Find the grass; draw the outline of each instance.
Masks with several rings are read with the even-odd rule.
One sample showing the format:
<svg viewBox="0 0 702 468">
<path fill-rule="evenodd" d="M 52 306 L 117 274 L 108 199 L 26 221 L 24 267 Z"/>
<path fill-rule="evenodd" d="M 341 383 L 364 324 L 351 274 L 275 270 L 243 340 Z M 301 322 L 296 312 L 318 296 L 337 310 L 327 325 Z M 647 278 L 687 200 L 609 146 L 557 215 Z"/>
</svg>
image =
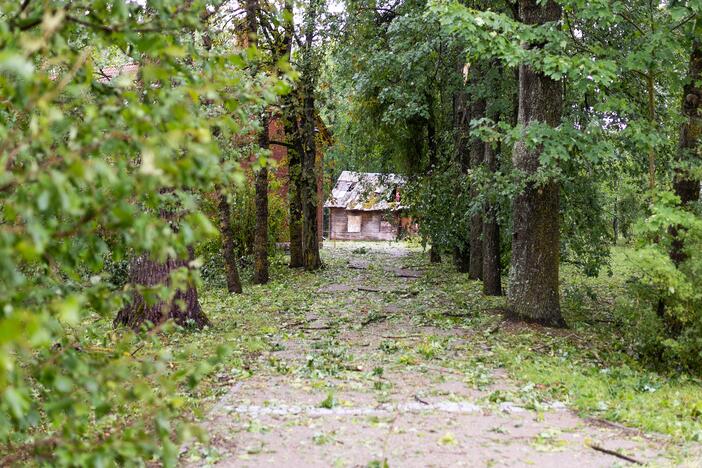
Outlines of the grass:
<svg viewBox="0 0 702 468">
<path fill-rule="evenodd" d="M 454 360 L 453 365 L 458 368 L 503 368 L 526 390 L 516 396 L 529 405 L 534 403 L 558 400 L 577 410 L 582 416 L 604 419 L 647 431 L 668 435 L 678 440 L 702 441 L 702 383 L 699 378 L 678 374 L 661 374 L 645 367 L 633 356 L 620 330 L 626 319 L 618 314 L 616 298 L 625 293 L 624 286 L 630 270 L 626 262 L 627 248 L 617 247 L 612 254 L 611 273 L 606 271 L 596 278 L 585 277 L 569 266 L 564 267 L 561 282 L 563 313 L 569 325 L 569 330 L 552 330 L 532 325 L 503 322 L 496 333 L 476 333 L 476 340 L 463 359 Z M 462 307 L 469 317 L 457 319 L 456 324 L 474 328 L 478 331 L 490 331 L 500 320 L 489 308 L 502 305 L 493 298 L 481 298 L 478 283 L 467 282 L 463 276 L 454 272 L 450 265 L 433 266 L 434 281 L 441 285 L 441 291 Z"/>
<path fill-rule="evenodd" d="M 563 312 L 571 329 L 555 330 L 504 320 L 498 311 L 507 304 L 504 298 L 484 297 L 479 284 L 456 272 L 450 262 L 429 265 L 427 255 L 414 246 L 402 265 L 423 270 L 423 277 L 407 285 L 406 290 L 372 294 L 356 291 L 340 294 L 319 295 L 319 287 L 354 281 L 356 273 L 345 265 L 350 255 L 368 262 L 373 286 L 380 289 L 389 285 L 382 267 L 383 258 L 373 251 L 375 245 L 357 243 L 328 247 L 323 254 L 327 269 L 314 274 L 287 268 L 283 255 L 272 259 L 270 284 L 261 286 L 245 285 L 245 295 L 230 295 L 217 281 L 200 289 L 201 304 L 213 325 L 205 330 L 163 333 L 161 345 L 173 354 L 173 371 L 189 368 L 227 348 L 227 358 L 213 369 L 203 371 L 199 385 L 192 390 L 183 388 L 183 419 L 198 420 L 237 380 L 245 379 L 265 364 L 279 374 L 303 373 L 329 392 L 321 407 L 333 406 L 335 402 L 328 376 L 344 376 L 354 359 L 334 336 L 341 327 L 362 327 L 334 311 L 355 306 L 360 314 L 382 320 L 400 320 L 416 325 L 430 325 L 472 337 L 460 346 L 460 354 L 446 352 L 452 345 L 446 336 L 426 336 L 415 342 L 399 339 L 388 339 L 379 344 L 390 365 L 408 366 L 420 373 L 422 364 L 451 367 L 463 373 L 465 381 L 480 389 L 489 386 L 495 371 L 502 368 L 517 385 L 518 390 L 490 395 L 489 402 L 511 401 L 539 411 L 552 401 L 564 402 L 585 417 L 602 419 L 669 436 L 678 441 L 702 440 L 702 386 L 699 379 L 684 375 L 664 375 L 643 367 L 631 354 L 620 332 L 623 317 L 618 316 L 615 297 L 621 296 L 627 276 L 626 249 L 616 248 L 612 257 L 612 271 L 591 279 L 564 265 L 561 285 Z M 292 369 L 275 359 L 257 360 L 263 352 L 279 349 L 291 334 L 304 333 L 305 321 L 311 313 L 331 319 L 332 327 L 309 353 L 304 369 Z M 379 399 L 383 398 L 382 368 L 363 370 L 376 385 Z M 401 297 L 406 308 L 388 316 L 385 306 Z M 139 356 L 145 358 L 164 349 L 146 347 Z M 327 442 L 322 435 L 316 443 Z"/>
</svg>

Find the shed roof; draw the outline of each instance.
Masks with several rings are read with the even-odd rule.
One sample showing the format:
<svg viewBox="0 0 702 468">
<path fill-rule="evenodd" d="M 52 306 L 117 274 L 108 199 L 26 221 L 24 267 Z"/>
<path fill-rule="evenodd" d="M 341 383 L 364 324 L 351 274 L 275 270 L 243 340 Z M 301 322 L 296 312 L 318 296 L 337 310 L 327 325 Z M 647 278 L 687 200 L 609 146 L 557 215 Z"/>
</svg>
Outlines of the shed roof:
<svg viewBox="0 0 702 468">
<path fill-rule="evenodd" d="M 344 208 L 350 210 L 372 211 L 381 210 L 396 210 L 403 208 L 396 194 L 396 189 L 404 185 L 405 179 L 397 174 L 366 173 L 347 171 L 343 171 L 324 206 L 328 208 Z"/>
</svg>

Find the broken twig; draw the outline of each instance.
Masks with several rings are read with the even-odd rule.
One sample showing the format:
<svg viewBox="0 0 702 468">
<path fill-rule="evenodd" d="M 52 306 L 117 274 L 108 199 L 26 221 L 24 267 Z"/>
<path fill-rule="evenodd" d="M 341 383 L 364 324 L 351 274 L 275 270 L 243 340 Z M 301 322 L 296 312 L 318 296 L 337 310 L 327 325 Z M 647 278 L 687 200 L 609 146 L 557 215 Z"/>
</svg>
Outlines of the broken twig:
<svg viewBox="0 0 702 468">
<path fill-rule="evenodd" d="M 613 456 L 637 465 L 643 465 L 643 462 L 636 459 L 628 456 L 616 451 L 605 448 L 595 444 L 590 444 L 589 447 L 597 451 Z"/>
<path fill-rule="evenodd" d="M 417 395 L 416 394 L 413 396 L 416 401 L 422 404 L 426 405 L 430 405 L 430 403 L 425 400 L 424 400 Z"/>
</svg>

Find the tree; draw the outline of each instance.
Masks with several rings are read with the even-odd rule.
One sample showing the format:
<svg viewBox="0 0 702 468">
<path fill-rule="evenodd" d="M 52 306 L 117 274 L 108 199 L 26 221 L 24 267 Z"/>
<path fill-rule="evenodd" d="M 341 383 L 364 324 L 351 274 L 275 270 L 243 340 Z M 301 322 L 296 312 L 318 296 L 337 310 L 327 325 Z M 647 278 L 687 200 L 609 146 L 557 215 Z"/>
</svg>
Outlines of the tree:
<svg viewBox="0 0 702 468">
<path fill-rule="evenodd" d="M 230 293 L 242 294 L 243 289 L 237 265 L 233 227 L 231 221 L 231 208 L 225 192 L 221 191 L 219 194 L 218 213 L 219 217 L 220 235 L 222 239 L 222 255 L 224 260 L 227 288 Z"/>
<path fill-rule="evenodd" d="M 502 295 L 501 278 L 501 252 L 500 229 L 497 216 L 498 205 L 494 202 L 488 202 L 485 206 L 482 229 L 483 259 L 482 271 L 483 289 L 485 294 L 489 295 L 498 296 Z M 497 170 L 497 155 L 493 147 L 494 143 L 488 141 L 485 145 L 484 163 L 490 174 L 494 174 Z"/>
<path fill-rule="evenodd" d="M 300 53 L 300 81 L 301 109 L 298 127 L 301 144 L 301 173 L 299 190 L 302 208 L 302 253 L 303 265 L 306 270 L 311 271 L 319 269 L 322 265 L 319 249 L 319 236 L 317 220 L 317 185 L 318 181 L 316 163 L 317 156 L 315 91 L 319 72 L 319 60 L 315 53 L 314 44 L 320 5 L 318 0 L 310 0 L 306 5 L 303 22 L 304 41 Z"/>
<path fill-rule="evenodd" d="M 218 187 L 228 187 L 241 172 L 226 154 L 225 143 L 245 137 L 249 128 L 237 119 L 273 99 L 274 81 L 264 76 L 247 79 L 247 55 L 223 46 L 206 50 L 200 43 L 201 14 L 211 2 L 170 0 L 147 2 L 48 1 L 0 1 L 0 135 L 0 250 L 3 256 L 0 265 L 0 333 L 3 337 L 0 358 L 0 443 L 14 451 L 4 465 L 25 457 L 47 465 L 123 464 L 126 457 L 175 465 L 185 429 L 181 421 L 174 419 L 183 388 L 196 382 L 209 367 L 221 360 L 219 350 L 209 363 L 173 371 L 168 353 L 154 353 L 142 362 L 139 350 L 156 344 L 171 326 L 165 323 L 160 334 L 134 333 L 126 327 L 104 332 L 121 308 L 118 321 L 134 327 L 145 320 L 201 326 L 207 321 L 197 303 L 198 260 L 192 253 L 198 242 L 215 237 L 218 231 L 205 214 L 202 202 Z M 123 276 L 121 266 L 133 258 L 130 274 Z M 104 423 L 114 431 L 89 430 Z M 125 409 L 138 407 L 139 418 Z"/>
<path fill-rule="evenodd" d="M 470 219 L 470 238 L 469 245 L 470 250 L 468 275 L 470 279 L 477 280 L 483 280 L 483 224 L 482 207 L 479 206 L 473 210 Z M 471 81 L 473 85 L 474 94 L 471 106 L 471 119 L 477 120 L 485 117 L 486 107 L 486 102 L 484 96 L 481 96 L 477 86 L 481 79 L 481 70 L 477 67 L 471 72 Z M 470 167 L 473 171 L 477 172 L 483 164 L 485 155 L 485 143 L 478 137 L 474 136 L 470 144 Z M 477 199 L 479 195 L 479 191 L 477 181 L 472 181 L 470 195 L 473 200 Z"/>
<path fill-rule="evenodd" d="M 455 73 L 460 81 L 454 92 L 453 99 L 453 121 L 454 143 L 457 164 L 463 177 L 468 177 L 468 171 L 470 167 L 469 136 L 471 115 L 468 95 L 465 84 L 464 70 L 468 69 L 465 58 L 465 51 L 459 47 Z M 468 273 L 470 266 L 470 231 L 456 236 L 458 240 L 454 241 L 454 263 L 458 271 L 462 273 Z M 462 195 L 460 190 L 456 190 L 457 198 Z"/>
<path fill-rule="evenodd" d="M 269 278 L 268 243 L 268 167 L 264 164 L 255 171 L 255 191 L 256 219 L 254 237 L 254 271 L 253 280 L 254 284 L 264 284 L 268 282 Z M 247 45 L 254 48 L 258 47 L 258 26 L 259 4 L 258 0 L 246 0 L 246 33 L 248 38 Z M 258 147 L 264 150 L 268 150 L 269 140 L 268 136 L 270 117 L 266 108 L 261 111 L 260 127 L 258 138 Z"/>
<path fill-rule="evenodd" d="M 541 149 L 530 147 L 525 140 L 516 141 L 513 152 L 513 162 L 515 169 L 522 172 L 527 179 L 524 187 L 516 196 L 513 203 L 513 220 L 512 257 L 508 295 L 511 309 L 518 315 L 547 325 L 565 326 L 560 309 L 559 286 L 560 242 L 559 219 L 559 185 L 553 179 L 537 184 L 527 178 L 539 170 Z M 525 63 L 519 66 L 519 100 L 518 123 L 526 128 L 532 125 L 544 124 L 553 127 L 560 125 L 562 106 L 561 84 Z M 520 21 L 531 26 L 560 20 L 561 7 L 552 0 L 540 4 L 535 0 L 519 0 Z"/>
<path fill-rule="evenodd" d="M 301 194 L 302 180 L 302 165 L 301 156 L 303 152 L 301 145 L 300 139 L 295 137 L 297 130 L 297 122 L 291 122 L 289 116 L 285 120 L 285 129 L 286 135 L 291 143 L 288 147 L 288 169 L 289 179 L 288 192 L 289 208 L 290 268 L 298 268 L 304 266 L 303 257 L 303 211 Z M 287 107 L 291 109 L 293 105 L 291 101 Z"/>
<path fill-rule="evenodd" d="M 189 269 L 188 260 L 170 259 L 163 261 L 153 261 L 146 254 L 138 257 L 131 262 L 129 276 L 129 283 L 138 287 L 128 304 L 119 311 L 114 321 L 115 326 L 121 325 L 136 329 L 146 324 L 161 325 L 169 319 L 182 326 L 200 328 L 210 323 L 203 311 L 198 301 L 197 289 L 187 275 Z M 172 288 L 176 288 L 174 294 L 166 299 L 161 299 L 153 288 L 157 288 L 163 285 Z M 180 286 L 173 283 L 176 278 L 180 280 Z M 186 273 L 185 278 L 179 278 L 181 272 Z"/>
<path fill-rule="evenodd" d="M 303 213 L 301 193 L 302 187 L 302 157 L 303 151 L 301 138 L 299 137 L 298 128 L 300 118 L 296 101 L 296 93 L 290 93 L 284 100 L 284 126 L 286 137 L 288 141 L 288 169 L 289 179 L 288 190 L 289 212 L 290 261 L 289 267 L 298 268 L 304 266 L 303 255 Z M 286 0 L 284 8 L 284 35 L 283 44 L 284 52 L 288 62 L 292 62 L 292 49 L 295 26 L 292 0 Z"/>
<path fill-rule="evenodd" d="M 677 158 L 679 166 L 675 169 L 673 181 L 674 192 L 680 199 L 682 206 L 689 209 L 693 203 L 698 201 L 700 196 L 700 177 L 689 170 L 700 163 L 702 147 L 702 41 L 698 37 L 693 40 L 688 72 L 683 90 L 681 110 L 684 120 L 681 126 Z M 686 259 L 683 247 L 683 241 L 679 239 L 677 229 L 672 232 L 674 239 L 671 252 L 671 258 L 677 265 Z M 701 25 L 698 29 L 702 29 Z"/>
<path fill-rule="evenodd" d="M 255 173 L 255 191 L 256 219 L 254 237 L 254 273 L 253 280 L 254 284 L 264 284 L 269 281 L 268 238 L 268 170 L 267 166 L 263 165 Z M 268 149 L 269 145 L 268 130 L 270 119 L 266 109 L 264 110 L 261 119 L 258 144 L 261 149 Z"/>
</svg>

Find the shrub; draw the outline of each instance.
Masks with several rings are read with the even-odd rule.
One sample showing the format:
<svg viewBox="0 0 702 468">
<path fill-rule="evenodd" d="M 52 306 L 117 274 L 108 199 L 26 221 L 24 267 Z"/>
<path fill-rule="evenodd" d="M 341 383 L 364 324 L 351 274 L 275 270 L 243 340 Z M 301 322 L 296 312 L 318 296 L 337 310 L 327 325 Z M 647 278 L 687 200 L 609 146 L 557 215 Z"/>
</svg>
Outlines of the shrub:
<svg viewBox="0 0 702 468">
<path fill-rule="evenodd" d="M 633 325 L 630 329 L 630 337 L 637 350 L 647 360 L 668 367 L 675 366 L 698 373 L 702 372 L 702 275 L 702 218 L 694 211 L 699 209 L 699 205 L 692 211 L 680 208 L 678 198 L 669 193 L 662 193 L 653 207 L 651 216 L 636 227 L 637 243 L 636 249 L 629 259 L 635 276 L 628 281 L 629 296 L 624 302 L 626 312 Z M 670 234 L 675 227 L 682 244 L 686 259 L 677 265 L 671 260 L 669 255 L 674 237 Z"/>
</svg>

